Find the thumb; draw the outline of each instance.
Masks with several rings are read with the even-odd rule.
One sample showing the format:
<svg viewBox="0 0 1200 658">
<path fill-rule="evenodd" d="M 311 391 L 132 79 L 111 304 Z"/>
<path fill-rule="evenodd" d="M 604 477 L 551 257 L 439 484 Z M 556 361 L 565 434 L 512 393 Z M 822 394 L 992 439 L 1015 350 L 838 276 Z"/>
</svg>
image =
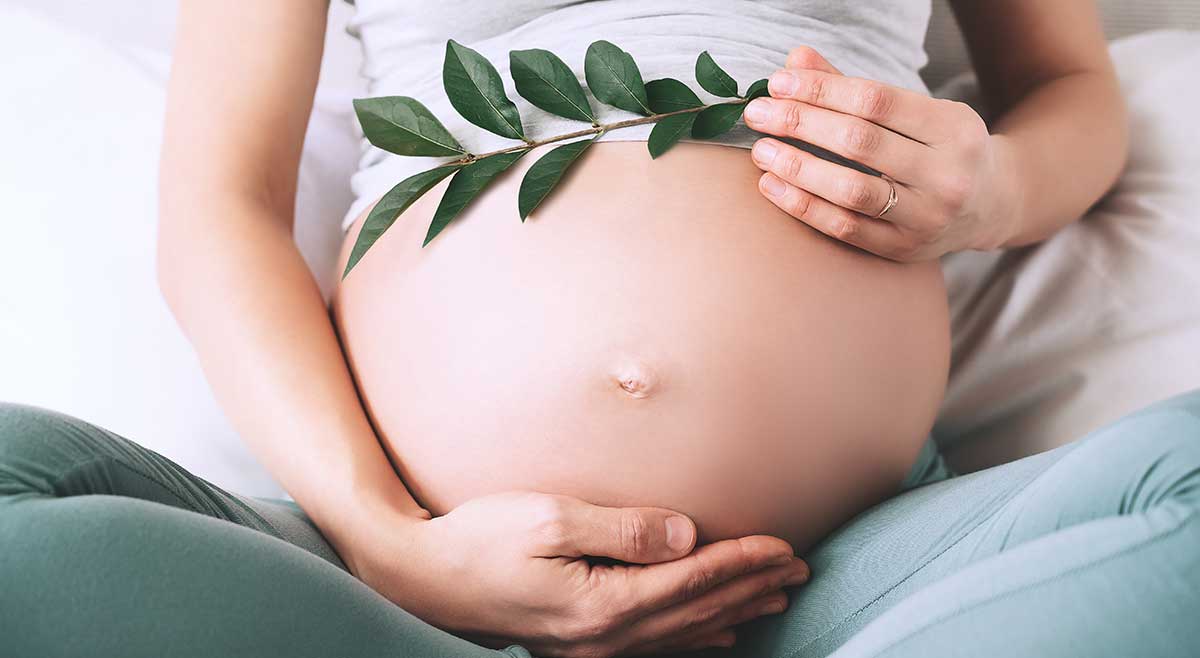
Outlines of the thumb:
<svg viewBox="0 0 1200 658">
<path fill-rule="evenodd" d="M 564 548 L 575 557 L 585 555 L 614 558 L 625 562 L 646 564 L 673 560 L 690 553 L 696 541 L 696 530 L 694 522 L 690 518 L 668 509 L 648 507 L 604 507 L 577 500 L 577 504 L 569 507 L 564 518 Z"/>
</svg>

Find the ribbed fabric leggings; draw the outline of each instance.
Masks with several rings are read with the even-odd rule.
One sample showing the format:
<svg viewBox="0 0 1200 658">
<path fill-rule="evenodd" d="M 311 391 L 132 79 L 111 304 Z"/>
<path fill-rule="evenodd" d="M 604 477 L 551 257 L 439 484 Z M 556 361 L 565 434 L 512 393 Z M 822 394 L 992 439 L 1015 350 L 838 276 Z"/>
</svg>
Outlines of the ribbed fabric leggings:
<svg viewBox="0 0 1200 658">
<path fill-rule="evenodd" d="M 1057 449 L 969 475 L 951 476 L 930 443 L 903 493 L 859 515 L 805 556 L 814 570 L 810 583 L 793 589 L 787 612 L 742 626 L 737 647 L 703 655 L 782 658 L 884 656 L 1194 657 L 1200 655 L 1200 390 L 1153 406 Z M 152 451 L 77 419 L 31 407 L 0 404 L 0 655 L 18 657 L 154 658 L 231 656 L 465 658 L 529 656 L 519 645 L 499 652 L 478 646 L 421 622 L 349 575 L 321 536 L 293 504 L 240 497 L 217 488 Z"/>
</svg>

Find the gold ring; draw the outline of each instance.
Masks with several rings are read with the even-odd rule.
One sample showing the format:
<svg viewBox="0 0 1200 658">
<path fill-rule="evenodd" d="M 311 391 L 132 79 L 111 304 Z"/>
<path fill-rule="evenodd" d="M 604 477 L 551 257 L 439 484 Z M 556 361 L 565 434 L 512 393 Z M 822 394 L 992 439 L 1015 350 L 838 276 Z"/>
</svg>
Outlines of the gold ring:
<svg viewBox="0 0 1200 658">
<path fill-rule="evenodd" d="M 889 197 L 883 209 L 873 218 L 877 219 L 881 218 L 895 207 L 898 202 L 898 197 L 894 179 L 892 179 L 889 175 L 880 173 L 880 177 L 889 184 L 890 188 Z"/>
</svg>

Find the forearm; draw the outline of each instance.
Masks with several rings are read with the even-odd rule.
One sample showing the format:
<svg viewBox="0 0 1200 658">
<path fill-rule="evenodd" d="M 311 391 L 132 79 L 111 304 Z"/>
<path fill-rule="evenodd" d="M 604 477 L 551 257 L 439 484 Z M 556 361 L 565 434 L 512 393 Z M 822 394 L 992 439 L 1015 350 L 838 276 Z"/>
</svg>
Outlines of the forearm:
<svg viewBox="0 0 1200 658">
<path fill-rule="evenodd" d="M 361 406 L 323 300 L 285 225 L 268 208 L 247 200 L 203 205 L 204 218 L 191 219 L 193 203 L 166 199 L 160 238 L 160 279 L 164 294 L 198 354 L 212 389 L 237 430 L 263 462 L 340 551 L 360 528 L 383 517 L 426 516 L 393 470 L 377 440 Z"/>
<path fill-rule="evenodd" d="M 1012 194 L 1012 225 L 1005 246 L 1019 246 L 1043 240 L 1082 215 L 1115 181 L 1125 164 L 1127 148 L 1127 129 L 1124 103 L 1115 79 L 1109 72 L 1089 71 L 1065 75 L 1035 87 L 993 122 L 992 134 L 1004 143 L 1007 160 L 1003 166 L 1013 177 L 1007 193 Z"/>
</svg>

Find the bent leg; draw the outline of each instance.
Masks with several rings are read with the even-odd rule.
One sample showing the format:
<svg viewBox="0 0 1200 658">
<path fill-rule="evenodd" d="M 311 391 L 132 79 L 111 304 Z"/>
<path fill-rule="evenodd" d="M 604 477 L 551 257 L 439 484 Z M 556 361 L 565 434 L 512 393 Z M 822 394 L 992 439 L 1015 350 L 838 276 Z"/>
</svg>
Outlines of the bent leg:
<svg viewBox="0 0 1200 658">
<path fill-rule="evenodd" d="M 792 604 L 784 615 L 758 619 L 739 633 L 739 645 L 725 655 L 789 658 L 884 656 L 907 657 L 1025 655 L 1052 656 L 1193 656 L 1200 650 L 1200 627 L 1194 620 L 1200 605 L 1200 391 L 1158 404 L 1060 448 L 1008 464 L 911 490 L 864 513 L 819 545 L 808 558 L 814 570 L 810 583 L 791 592 Z"/>
<path fill-rule="evenodd" d="M 0 404 L 0 621 L 5 655 L 119 657 L 275 655 L 308 656 L 455 658 L 528 656 L 519 646 L 502 653 L 479 646 L 428 625 L 387 600 L 346 572 L 315 528 L 283 506 L 262 505 L 220 490 L 157 454 L 77 419 L 30 407 Z"/>
</svg>

